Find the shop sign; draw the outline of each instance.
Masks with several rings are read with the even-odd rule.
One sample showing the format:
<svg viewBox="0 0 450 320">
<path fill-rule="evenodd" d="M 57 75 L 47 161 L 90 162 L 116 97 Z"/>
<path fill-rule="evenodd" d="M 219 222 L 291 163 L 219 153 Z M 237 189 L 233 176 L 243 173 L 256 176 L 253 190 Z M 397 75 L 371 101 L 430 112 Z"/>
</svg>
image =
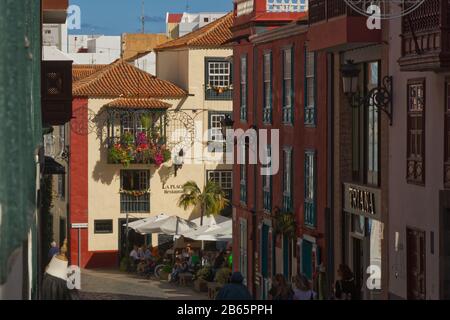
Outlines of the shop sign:
<svg viewBox="0 0 450 320">
<path fill-rule="evenodd" d="M 163 188 L 164 194 L 182 194 L 183 192 L 183 186 L 181 185 L 169 185 L 163 184 Z"/>
<path fill-rule="evenodd" d="M 381 190 L 358 185 L 348 184 L 344 184 L 345 188 L 345 211 L 351 213 L 366 216 L 372 219 L 376 219 L 381 220 Z"/>
</svg>

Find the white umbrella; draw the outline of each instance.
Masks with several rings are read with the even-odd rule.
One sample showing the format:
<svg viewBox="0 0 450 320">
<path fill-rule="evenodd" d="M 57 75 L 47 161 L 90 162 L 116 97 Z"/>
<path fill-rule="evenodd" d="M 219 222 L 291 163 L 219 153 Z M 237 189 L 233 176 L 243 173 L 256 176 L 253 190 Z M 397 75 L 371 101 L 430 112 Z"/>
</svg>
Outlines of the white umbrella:
<svg viewBox="0 0 450 320">
<path fill-rule="evenodd" d="M 169 218 L 169 216 L 162 213 L 162 214 L 155 216 L 147 218 L 134 221 L 129 223 L 128 226 L 129 228 L 134 229 L 141 225 L 145 223 L 151 223 L 165 218 Z M 126 227 L 126 223 L 122 225 Z"/>
<path fill-rule="evenodd" d="M 204 216 L 203 219 L 203 226 L 208 226 L 214 224 L 218 224 L 229 220 L 230 218 L 225 217 L 221 215 L 211 215 L 209 216 Z M 196 224 L 197 226 L 201 226 L 201 217 L 200 217 L 190 221 Z"/>
<path fill-rule="evenodd" d="M 203 225 L 200 225 L 200 218 L 190 221 L 196 225 L 196 227 L 182 234 L 185 237 L 190 238 L 195 237 L 218 225 L 218 224 L 226 221 L 230 219 L 222 216 L 212 216 L 212 215 L 209 217 L 205 217 Z"/>
<path fill-rule="evenodd" d="M 177 235 L 182 234 L 192 229 L 195 225 L 188 221 L 177 216 L 170 216 L 167 218 L 157 219 L 154 221 L 149 222 L 138 225 L 135 229 L 138 233 L 147 234 L 154 233 L 170 235 Z"/>
<path fill-rule="evenodd" d="M 229 219 L 224 222 L 217 224 L 211 223 L 213 224 L 201 227 L 196 229 L 191 232 L 183 234 L 184 237 L 199 241 L 228 241 L 232 240 L 232 221 L 233 220 Z"/>
<path fill-rule="evenodd" d="M 201 236 L 199 240 L 203 240 L 202 239 L 203 236 L 205 241 L 207 238 L 211 239 L 215 239 L 209 241 L 231 241 L 232 239 L 232 221 L 231 219 L 218 225 L 216 226 L 218 227 L 207 231 Z"/>
</svg>

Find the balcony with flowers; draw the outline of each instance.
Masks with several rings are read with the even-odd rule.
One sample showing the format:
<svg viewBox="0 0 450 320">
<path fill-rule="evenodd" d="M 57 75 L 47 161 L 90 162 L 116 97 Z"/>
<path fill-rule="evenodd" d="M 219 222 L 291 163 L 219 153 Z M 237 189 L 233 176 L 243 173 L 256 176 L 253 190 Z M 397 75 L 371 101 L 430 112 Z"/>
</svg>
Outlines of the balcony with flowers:
<svg viewBox="0 0 450 320">
<path fill-rule="evenodd" d="M 152 99 L 140 99 L 131 103 L 122 98 L 107 105 L 107 133 L 108 163 L 113 164 L 120 164 L 127 168 L 133 164 L 141 164 L 152 165 L 159 167 L 164 163 L 171 160 L 171 152 L 166 145 L 166 113 L 170 105 L 160 101 Z"/>
</svg>

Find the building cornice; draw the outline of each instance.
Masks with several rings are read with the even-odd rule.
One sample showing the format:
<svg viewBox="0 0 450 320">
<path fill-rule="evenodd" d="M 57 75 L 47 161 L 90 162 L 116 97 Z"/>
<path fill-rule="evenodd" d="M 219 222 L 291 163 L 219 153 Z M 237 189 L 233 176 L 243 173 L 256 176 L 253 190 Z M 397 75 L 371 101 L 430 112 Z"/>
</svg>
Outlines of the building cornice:
<svg viewBox="0 0 450 320">
<path fill-rule="evenodd" d="M 284 26 L 262 33 L 253 35 L 248 38 L 253 43 L 257 44 L 264 43 L 293 36 L 303 34 L 308 31 L 308 24 L 300 24 L 295 22 L 288 25 Z"/>
</svg>

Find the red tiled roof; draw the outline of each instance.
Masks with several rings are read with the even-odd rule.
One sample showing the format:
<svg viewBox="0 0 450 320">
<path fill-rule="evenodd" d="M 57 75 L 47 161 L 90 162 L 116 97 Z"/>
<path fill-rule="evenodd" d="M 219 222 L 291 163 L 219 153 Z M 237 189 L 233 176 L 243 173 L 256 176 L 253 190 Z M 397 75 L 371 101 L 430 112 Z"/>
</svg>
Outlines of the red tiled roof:
<svg viewBox="0 0 450 320">
<path fill-rule="evenodd" d="M 155 48 L 155 51 L 157 51 L 182 47 L 219 47 L 232 38 L 232 33 L 230 29 L 232 27 L 234 20 L 234 16 L 232 12 L 223 17 L 199 29 L 179 38 L 162 44 Z"/>
<path fill-rule="evenodd" d="M 105 105 L 106 107 L 124 109 L 167 109 L 171 107 L 171 105 L 163 101 L 151 98 L 119 98 Z"/>
<path fill-rule="evenodd" d="M 72 78 L 73 82 L 75 82 L 90 76 L 91 75 L 98 71 L 107 66 L 108 65 L 102 64 L 93 64 L 91 65 L 82 64 L 78 65 L 73 65 L 72 70 Z"/>
<path fill-rule="evenodd" d="M 173 13 L 169 13 L 168 16 L 168 21 L 166 22 L 171 23 L 180 23 L 183 16 L 183 14 Z"/>
<path fill-rule="evenodd" d="M 137 68 L 123 60 L 119 59 L 106 67 L 88 77 L 74 83 L 73 88 L 73 96 L 102 97 L 110 97 L 159 98 L 181 98 L 187 95 L 185 91 L 172 83 L 158 78 Z"/>
</svg>

